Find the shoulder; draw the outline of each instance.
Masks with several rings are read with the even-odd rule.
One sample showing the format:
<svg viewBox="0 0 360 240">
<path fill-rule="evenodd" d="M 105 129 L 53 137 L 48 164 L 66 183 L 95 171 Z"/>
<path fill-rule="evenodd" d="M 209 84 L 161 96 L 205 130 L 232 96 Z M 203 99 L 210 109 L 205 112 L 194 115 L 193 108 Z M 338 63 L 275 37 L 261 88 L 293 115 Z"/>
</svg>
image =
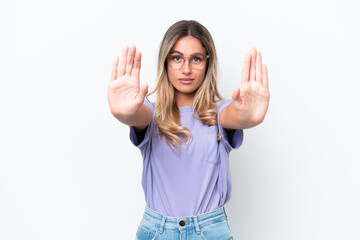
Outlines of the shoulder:
<svg viewBox="0 0 360 240">
<path fill-rule="evenodd" d="M 155 106 L 155 102 L 151 102 L 146 99 L 145 99 L 143 103 L 145 106 L 149 108 L 152 114 L 154 113 Z"/>
<path fill-rule="evenodd" d="M 223 99 L 216 102 L 216 108 L 218 113 L 219 113 L 233 101 L 232 99 Z"/>
</svg>

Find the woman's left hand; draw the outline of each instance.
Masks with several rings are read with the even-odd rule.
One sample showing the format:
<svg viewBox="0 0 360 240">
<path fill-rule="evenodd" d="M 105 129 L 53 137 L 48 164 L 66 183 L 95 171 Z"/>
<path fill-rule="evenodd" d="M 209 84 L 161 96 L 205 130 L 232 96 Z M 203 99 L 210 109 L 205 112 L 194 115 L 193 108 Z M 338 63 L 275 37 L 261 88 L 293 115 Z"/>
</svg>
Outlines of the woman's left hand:
<svg viewBox="0 0 360 240">
<path fill-rule="evenodd" d="M 238 88 L 233 92 L 232 97 L 235 110 L 238 118 L 240 122 L 244 122 L 249 123 L 254 126 L 260 124 L 264 120 L 268 107 L 270 95 L 268 85 L 268 74 L 266 65 L 262 64 L 261 53 L 254 48 L 252 48 L 250 53 L 246 54 L 242 71 L 242 78 L 240 88 Z"/>
</svg>

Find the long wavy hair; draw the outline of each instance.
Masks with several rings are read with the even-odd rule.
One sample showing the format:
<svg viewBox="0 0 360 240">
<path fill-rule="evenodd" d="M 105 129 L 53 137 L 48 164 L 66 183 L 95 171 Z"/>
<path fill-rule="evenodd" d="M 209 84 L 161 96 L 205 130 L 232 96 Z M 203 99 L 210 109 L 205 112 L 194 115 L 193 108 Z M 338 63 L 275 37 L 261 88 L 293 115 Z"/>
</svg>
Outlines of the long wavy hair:
<svg viewBox="0 0 360 240">
<path fill-rule="evenodd" d="M 177 22 L 170 27 L 165 34 L 161 42 L 158 56 L 157 79 L 157 84 L 155 89 L 146 96 L 147 97 L 157 92 L 154 114 L 154 118 L 159 130 L 159 134 L 166 137 L 167 142 L 175 152 L 180 152 L 182 142 L 186 142 L 187 146 L 192 140 L 192 136 L 189 130 L 180 124 L 180 113 L 176 101 L 175 94 L 177 90 L 174 88 L 169 79 L 167 69 L 167 57 L 170 52 L 177 41 L 182 37 L 191 36 L 199 40 L 202 44 L 209 56 L 206 67 L 205 79 L 195 92 L 193 104 L 193 113 L 194 117 L 200 120 L 203 124 L 210 125 L 217 125 L 217 116 L 216 105 L 219 100 L 223 100 L 218 91 L 217 86 L 217 56 L 214 42 L 208 30 L 202 25 L 196 21 L 192 20 L 183 20 Z M 220 141 L 220 134 L 218 133 L 217 141 Z M 198 118 L 195 113 L 195 109 L 198 116 Z M 177 147 L 179 151 L 174 148 Z"/>
</svg>

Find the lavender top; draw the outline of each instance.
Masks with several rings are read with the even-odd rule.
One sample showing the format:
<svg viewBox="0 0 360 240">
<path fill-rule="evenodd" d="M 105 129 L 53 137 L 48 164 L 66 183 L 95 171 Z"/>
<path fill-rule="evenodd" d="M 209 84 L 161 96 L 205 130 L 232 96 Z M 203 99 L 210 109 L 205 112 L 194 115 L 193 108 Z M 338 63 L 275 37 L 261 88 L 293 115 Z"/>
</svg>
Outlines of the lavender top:
<svg viewBox="0 0 360 240">
<path fill-rule="evenodd" d="M 166 216 L 177 217 L 184 217 L 193 216 L 208 212 L 221 207 L 231 199 L 232 187 L 229 165 L 229 154 L 231 150 L 239 148 L 243 140 L 243 130 L 236 130 L 231 136 L 227 136 L 226 132 L 220 124 L 219 118 L 220 112 L 233 100 L 225 100 L 217 105 L 218 119 L 218 126 L 209 126 L 203 124 L 192 115 L 192 106 L 179 107 L 180 113 L 180 123 L 184 126 L 188 128 L 192 135 L 192 141 L 188 147 L 182 142 L 180 154 L 176 153 L 166 142 L 165 138 L 153 132 L 159 130 L 155 125 L 154 116 L 142 137 L 137 135 L 135 129 L 130 126 L 130 139 L 133 144 L 140 149 L 143 159 L 142 184 L 145 196 L 146 206 Z M 145 100 L 143 104 L 149 108 L 153 116 L 154 111 L 154 107 L 149 101 Z M 216 141 L 218 127 L 222 137 L 219 143 Z"/>
</svg>

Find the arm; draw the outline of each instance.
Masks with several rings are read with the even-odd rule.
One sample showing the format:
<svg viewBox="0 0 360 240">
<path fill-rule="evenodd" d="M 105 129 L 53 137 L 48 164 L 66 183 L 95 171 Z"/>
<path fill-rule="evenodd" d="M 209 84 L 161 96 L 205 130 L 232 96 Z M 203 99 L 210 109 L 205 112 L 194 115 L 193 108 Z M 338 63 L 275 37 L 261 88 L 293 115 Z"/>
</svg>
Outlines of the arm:
<svg viewBox="0 0 360 240">
<path fill-rule="evenodd" d="M 250 53 L 246 54 L 242 71 L 242 79 L 240 87 L 235 90 L 232 95 L 233 102 L 228 105 L 220 114 L 219 119 L 220 123 L 224 128 L 231 129 L 244 129 L 253 127 L 259 124 L 264 120 L 267 110 L 270 96 L 268 86 L 268 74 L 266 65 L 261 63 L 261 56 L 260 52 L 253 48 Z"/>
<path fill-rule="evenodd" d="M 223 128 L 228 132 L 231 132 L 231 130 L 238 129 L 245 129 L 253 127 L 261 123 L 261 122 L 256 123 L 258 122 L 252 121 L 254 122 L 243 120 L 238 118 L 236 110 L 234 103 L 230 103 L 220 114 L 220 123 Z"/>
<path fill-rule="evenodd" d="M 118 120 L 124 124 L 131 126 L 135 126 L 133 127 L 138 131 L 144 130 L 150 123 L 151 121 L 151 112 L 149 108 L 144 105 L 142 105 L 136 113 L 132 115 L 124 116 L 118 115 L 113 113 L 113 114 Z"/>
<path fill-rule="evenodd" d="M 148 83 L 142 84 L 140 89 L 139 79 L 141 64 L 141 53 L 137 51 L 135 46 L 133 46 L 129 49 L 126 45 L 123 50 L 120 65 L 118 56 L 114 59 L 110 81 L 108 87 L 108 100 L 111 112 L 119 121 L 130 126 L 134 126 L 138 130 L 144 130 L 151 120 L 151 110 L 143 104 L 148 88 Z"/>
</svg>

